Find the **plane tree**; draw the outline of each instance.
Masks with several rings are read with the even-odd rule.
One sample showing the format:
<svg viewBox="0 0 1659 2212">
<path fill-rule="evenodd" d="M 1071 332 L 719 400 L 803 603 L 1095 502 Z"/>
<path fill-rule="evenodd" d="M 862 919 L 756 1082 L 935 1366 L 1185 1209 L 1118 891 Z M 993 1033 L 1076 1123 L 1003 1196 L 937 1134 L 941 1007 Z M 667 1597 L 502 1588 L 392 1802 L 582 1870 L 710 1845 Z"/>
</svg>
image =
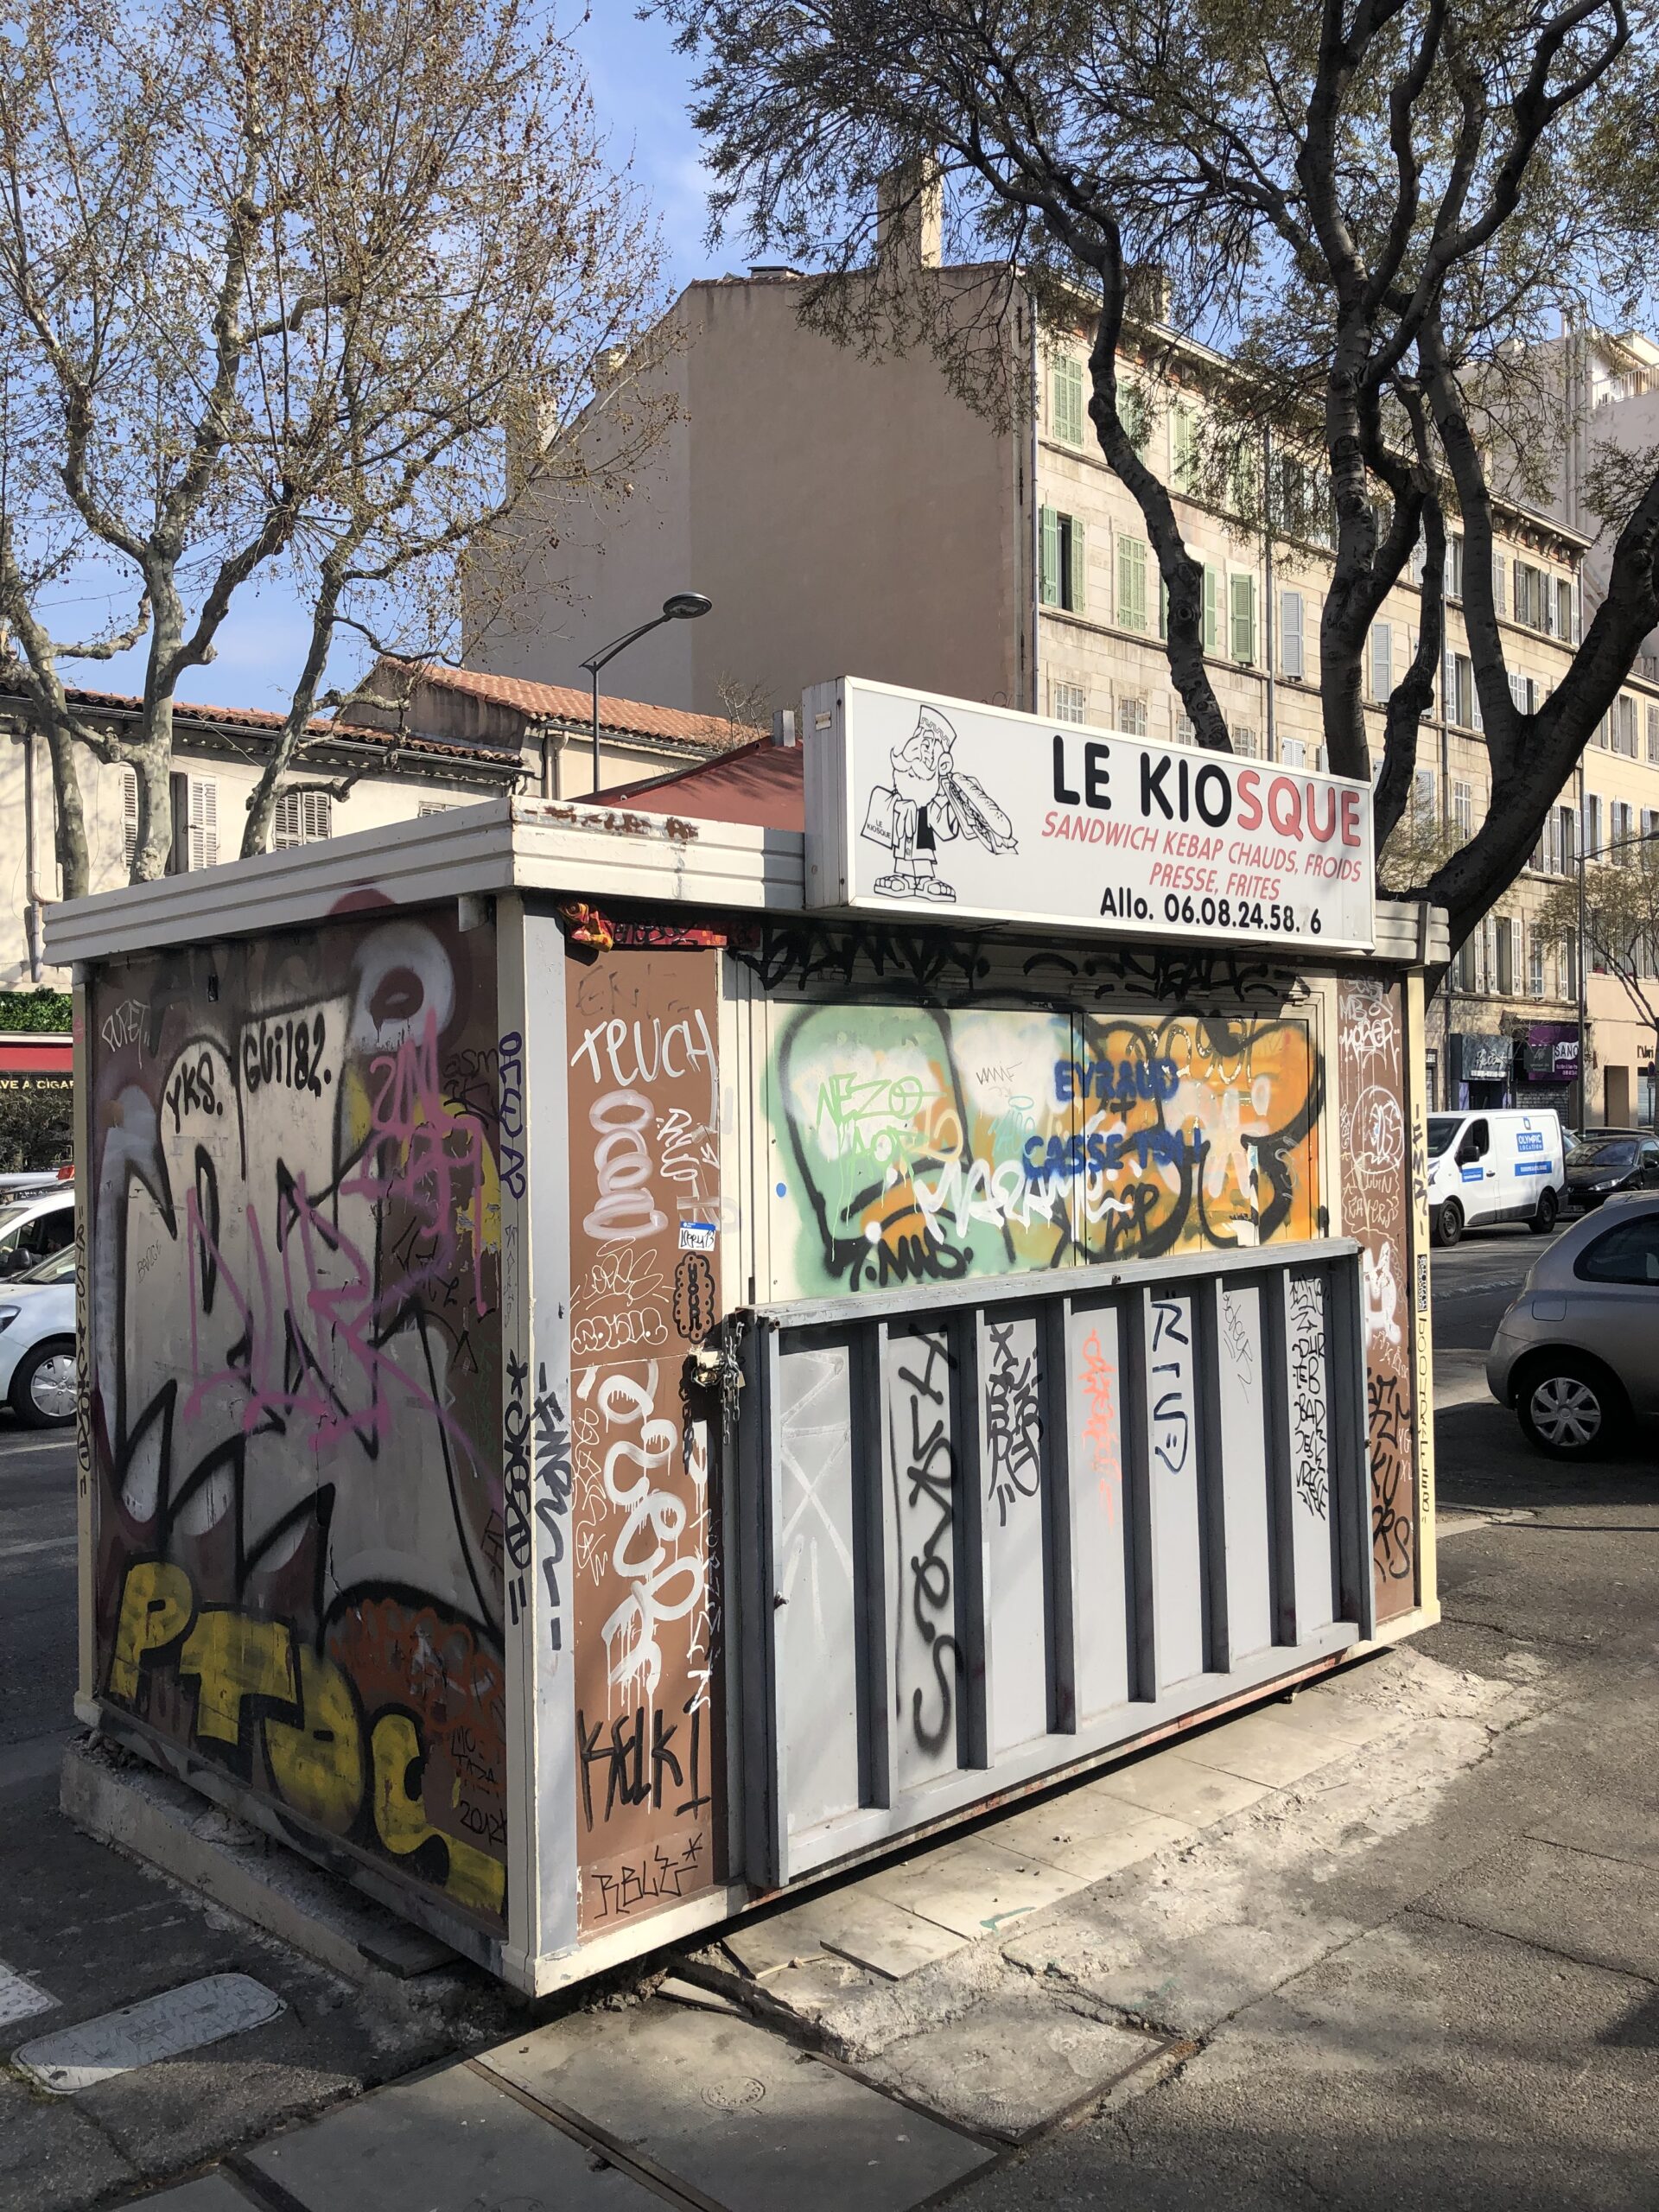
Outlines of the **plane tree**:
<svg viewBox="0 0 1659 2212">
<path fill-rule="evenodd" d="M 1334 771 L 1370 773 L 1363 702 L 1367 632 L 1392 588 L 1421 570 L 1417 652 L 1389 697 L 1376 803 L 1379 849 L 1411 808 L 1419 724 L 1430 710 L 1444 644 L 1443 558 L 1449 529 L 1464 536 L 1462 605 L 1491 779 L 1491 804 L 1473 836 L 1434 855 L 1408 889 L 1446 906 L 1455 948 L 1523 866 L 1554 800 L 1659 615 L 1659 461 L 1620 500 L 1608 588 L 1556 689 L 1529 709 L 1510 690 L 1493 583 L 1494 508 L 1547 465 L 1553 400 L 1545 342 L 1561 325 L 1645 294 L 1656 167 L 1651 31 L 1626 0 L 1334 0 L 1274 10 L 1225 0 L 655 0 L 697 64 L 694 111 L 716 181 L 715 226 L 741 218 L 763 245 L 815 270 L 803 312 L 831 336 L 867 347 L 931 346 L 958 390 L 993 413 L 1019 399 L 986 332 L 1022 296 L 1050 326 L 1087 328 L 1090 416 L 1102 454 L 1138 505 L 1166 593 L 1170 675 L 1201 746 L 1231 746 L 1203 652 L 1203 582 L 1166 476 L 1150 459 L 1128 355 L 1157 344 L 1149 275 L 1168 283 L 1173 321 L 1226 354 L 1205 404 L 1222 431 L 1205 464 L 1226 473 L 1264 428 L 1330 494 L 1332 565 L 1319 637 L 1324 746 Z M 877 226 L 938 203 L 957 269 L 932 284 L 885 275 Z"/>
<path fill-rule="evenodd" d="M 92 881 L 81 773 L 88 759 L 126 765 L 137 785 L 134 880 L 160 875 L 168 861 L 174 701 L 213 658 L 232 614 L 271 588 L 300 616 L 280 730 L 249 799 L 241 850 L 263 850 L 281 793 L 307 787 L 306 753 L 320 709 L 349 711 L 361 688 L 334 680 L 346 645 L 370 668 L 452 651 L 461 565 L 539 486 L 535 529 L 557 531 L 563 493 L 592 501 L 617 488 L 661 419 L 618 367 L 661 304 L 656 228 L 607 149 L 575 52 L 533 0 L 210 0 L 181 10 L 137 0 L 22 0 L 0 34 L 0 676 L 51 753 L 63 894 L 79 895 Z M 141 711 L 117 734 L 84 702 L 87 673 L 131 647 L 144 653 Z M 580 443 L 558 436 L 600 385 L 606 435 Z M 60 618 L 91 594 L 108 600 L 110 618 L 80 633 Z"/>
</svg>

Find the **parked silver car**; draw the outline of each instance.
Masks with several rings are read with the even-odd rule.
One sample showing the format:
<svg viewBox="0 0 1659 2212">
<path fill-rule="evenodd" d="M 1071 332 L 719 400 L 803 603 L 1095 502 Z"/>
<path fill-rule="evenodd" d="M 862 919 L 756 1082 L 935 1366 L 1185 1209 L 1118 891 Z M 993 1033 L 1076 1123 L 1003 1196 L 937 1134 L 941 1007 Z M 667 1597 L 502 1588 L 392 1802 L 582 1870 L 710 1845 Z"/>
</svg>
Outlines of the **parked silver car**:
<svg viewBox="0 0 1659 2212">
<path fill-rule="evenodd" d="M 1524 1433 L 1540 1451 L 1565 1459 L 1597 1456 L 1612 1448 L 1631 1426 L 1659 1423 L 1659 1195 L 1618 1195 L 1562 1232 L 1539 1259 L 1497 1329 L 1486 1362 L 1489 1387 L 1501 1403 L 1514 1406 Z"/>
</svg>

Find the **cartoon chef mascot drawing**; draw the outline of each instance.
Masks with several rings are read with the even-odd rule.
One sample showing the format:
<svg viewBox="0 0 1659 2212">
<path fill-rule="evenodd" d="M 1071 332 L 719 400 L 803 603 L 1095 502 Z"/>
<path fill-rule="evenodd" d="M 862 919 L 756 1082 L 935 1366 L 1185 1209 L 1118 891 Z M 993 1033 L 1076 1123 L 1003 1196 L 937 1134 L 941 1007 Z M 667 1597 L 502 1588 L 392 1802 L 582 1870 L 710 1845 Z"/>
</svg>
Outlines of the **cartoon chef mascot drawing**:
<svg viewBox="0 0 1659 2212">
<path fill-rule="evenodd" d="M 1018 849 L 1008 818 L 974 778 L 957 772 L 954 762 L 955 730 L 938 709 L 923 705 L 911 736 L 890 751 L 892 787 L 878 787 L 871 795 L 862 836 L 891 849 L 892 870 L 877 878 L 872 888 L 881 896 L 955 901 L 956 890 L 938 874 L 938 848 L 962 835 L 976 839 L 995 854 Z"/>
</svg>

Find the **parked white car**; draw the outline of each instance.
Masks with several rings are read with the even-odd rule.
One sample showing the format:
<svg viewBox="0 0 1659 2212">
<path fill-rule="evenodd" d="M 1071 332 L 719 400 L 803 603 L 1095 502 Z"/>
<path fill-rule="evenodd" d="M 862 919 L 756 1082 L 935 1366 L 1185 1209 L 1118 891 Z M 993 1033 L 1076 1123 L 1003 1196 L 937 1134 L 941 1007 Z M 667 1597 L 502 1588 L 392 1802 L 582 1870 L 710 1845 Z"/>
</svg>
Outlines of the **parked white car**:
<svg viewBox="0 0 1659 2212">
<path fill-rule="evenodd" d="M 74 1416 L 76 1385 L 75 1251 L 72 1242 L 23 1273 L 0 1284 L 0 1391 L 23 1425 L 40 1427 L 67 1425 Z"/>
<path fill-rule="evenodd" d="M 0 1204 L 0 1289 L 48 1257 L 73 1244 L 75 1197 L 73 1185 L 55 1180 L 41 1189 L 10 1192 Z"/>
<path fill-rule="evenodd" d="M 1558 1115 L 1552 1109 L 1480 1109 L 1428 1116 L 1428 1195 L 1433 1241 L 1438 1245 L 1457 1244 L 1465 1229 L 1505 1222 L 1525 1222 L 1541 1235 L 1553 1232 L 1561 1211 L 1566 1181 L 1562 1128 Z"/>
</svg>

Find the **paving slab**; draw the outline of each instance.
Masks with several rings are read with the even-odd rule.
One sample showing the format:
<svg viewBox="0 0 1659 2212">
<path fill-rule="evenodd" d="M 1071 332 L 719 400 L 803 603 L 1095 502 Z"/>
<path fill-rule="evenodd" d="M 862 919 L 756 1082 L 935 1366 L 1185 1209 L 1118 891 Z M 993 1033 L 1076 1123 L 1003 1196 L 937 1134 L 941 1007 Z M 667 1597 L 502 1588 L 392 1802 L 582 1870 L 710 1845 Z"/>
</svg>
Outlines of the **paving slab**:
<svg viewBox="0 0 1659 2212">
<path fill-rule="evenodd" d="M 800 1910 L 824 1948 L 875 1974 L 897 1980 L 960 1949 L 969 1938 L 885 1897 L 865 1879 L 810 1901 Z"/>
<path fill-rule="evenodd" d="M 1659 1868 L 1574 1850 L 1529 1836 L 1507 1843 L 1426 1896 L 1421 1910 L 1567 1954 L 1590 1962 L 1659 1981 Z"/>
<path fill-rule="evenodd" d="M 997 1991 L 955 2019 L 896 2041 L 859 2069 L 866 2076 L 953 2120 L 1018 2143 L 1109 2087 L 1165 2047 L 1160 2041 L 1065 2006 L 1038 1984 Z"/>
<path fill-rule="evenodd" d="M 247 2163 L 309 2212 L 461 2212 L 461 2209 L 544 2208 L 559 2212 L 645 2212 L 663 2201 L 658 2194 L 461 2063 L 359 2100 L 253 2152 Z"/>
<path fill-rule="evenodd" d="M 729 2212 L 902 2212 L 982 2166 L 991 2155 L 984 2146 L 895 2102 L 755 2026 L 648 2004 L 623 2012 L 582 2014 L 493 2048 L 478 2063 L 698 2190 Z"/>
<path fill-rule="evenodd" d="M 830 1889 L 754 1929 L 733 1929 L 726 1936 L 726 1948 L 753 1976 L 770 1975 L 830 1953 L 894 1982 L 961 1949 L 969 1938 L 893 1903 L 872 1886 L 873 1876 L 862 1876 L 838 1889 Z"/>
<path fill-rule="evenodd" d="M 1357 1725 L 1313 1707 L 1290 1713 L 1278 1707 L 1270 1713 L 1255 1713 L 1183 1741 L 1182 1756 L 1198 1764 L 1274 1788 L 1290 1787 L 1314 1771 L 1355 1756 L 1363 1745 Z"/>
<path fill-rule="evenodd" d="M 1249 1807 L 1268 1793 L 1267 1786 L 1200 1764 L 1185 1754 L 1165 1750 L 1103 1777 L 1096 1786 L 1103 1791 L 1198 1828 Z"/>
<path fill-rule="evenodd" d="M 1085 1885 L 1083 1878 L 1038 1860 L 1027 1853 L 1003 1847 L 987 1834 L 935 1850 L 868 1877 L 868 1886 L 878 1895 L 963 1936 L 975 1937 L 995 1933 L 1013 1921 L 1072 1896 Z"/>
<path fill-rule="evenodd" d="M 1188 1824 L 1146 1809 L 1131 1802 L 1093 1789 L 1075 1793 L 1009 1817 L 991 1832 L 1001 1848 L 1014 1848 L 1091 1885 L 1156 1854 L 1160 1850 L 1191 1840 L 1198 1831 Z"/>
</svg>

